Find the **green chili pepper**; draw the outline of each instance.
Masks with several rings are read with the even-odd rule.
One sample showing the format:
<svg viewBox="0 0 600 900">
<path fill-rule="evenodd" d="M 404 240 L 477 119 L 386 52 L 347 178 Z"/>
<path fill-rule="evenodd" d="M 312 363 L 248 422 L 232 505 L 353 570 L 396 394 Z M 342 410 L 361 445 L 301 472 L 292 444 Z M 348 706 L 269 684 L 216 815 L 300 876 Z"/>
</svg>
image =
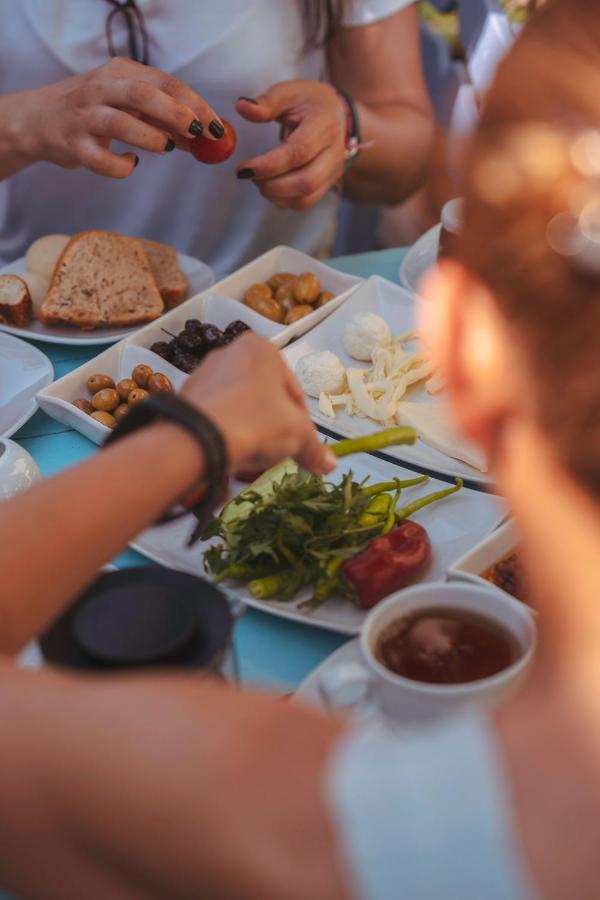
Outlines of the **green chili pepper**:
<svg viewBox="0 0 600 900">
<path fill-rule="evenodd" d="M 381 533 L 386 534 L 390 532 L 395 527 L 396 521 L 396 514 L 395 509 L 401 493 L 401 487 L 396 492 L 391 503 L 390 504 L 383 529 Z"/>
<path fill-rule="evenodd" d="M 337 457 L 343 457 L 355 453 L 376 451 L 392 445 L 409 444 L 414 444 L 417 438 L 417 432 L 412 428 L 403 426 L 380 431 L 370 435 L 352 439 L 345 439 L 329 446 Z"/>
<path fill-rule="evenodd" d="M 281 593 L 286 583 L 286 573 L 279 573 L 252 580 L 248 585 L 251 594 L 257 599 L 269 599 Z"/>
<path fill-rule="evenodd" d="M 224 569 L 213 578 L 214 582 L 218 583 L 228 579 L 244 581 L 250 580 L 256 578 L 257 574 L 257 567 L 253 565 L 237 564 L 228 567 Z M 266 571 L 265 575 L 269 573 Z"/>
<path fill-rule="evenodd" d="M 460 490 L 463 485 L 462 478 L 455 478 L 456 485 L 447 489 L 432 493 L 416 500 L 412 503 L 395 511 L 395 518 L 397 522 L 410 517 L 416 511 L 438 500 L 440 500 Z"/>
<path fill-rule="evenodd" d="M 391 491 L 423 483 L 429 480 L 429 476 L 425 475 L 422 475 L 417 477 L 405 480 L 395 479 L 393 481 L 376 483 L 362 488 L 363 493 L 368 496 L 379 493 L 383 491 Z"/>
<path fill-rule="evenodd" d="M 391 494 L 382 492 L 371 498 L 365 509 L 358 517 L 358 525 L 362 527 L 370 527 L 380 524 L 382 520 L 386 518 L 389 512 L 391 500 Z"/>
</svg>

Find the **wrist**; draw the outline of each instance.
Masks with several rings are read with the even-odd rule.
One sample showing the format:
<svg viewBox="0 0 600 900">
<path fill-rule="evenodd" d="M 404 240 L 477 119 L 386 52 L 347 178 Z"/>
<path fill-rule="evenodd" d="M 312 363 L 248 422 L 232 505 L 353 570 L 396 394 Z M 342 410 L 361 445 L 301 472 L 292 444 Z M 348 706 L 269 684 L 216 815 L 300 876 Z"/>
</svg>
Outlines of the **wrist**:
<svg viewBox="0 0 600 900">
<path fill-rule="evenodd" d="M 38 95 L 39 91 L 24 91 L 4 98 L 7 108 L 3 110 L 4 132 L 4 138 L 7 144 L 7 149 L 11 154 L 14 160 L 24 166 L 43 160 L 44 156 L 41 138 L 43 131 L 40 122 Z"/>
</svg>

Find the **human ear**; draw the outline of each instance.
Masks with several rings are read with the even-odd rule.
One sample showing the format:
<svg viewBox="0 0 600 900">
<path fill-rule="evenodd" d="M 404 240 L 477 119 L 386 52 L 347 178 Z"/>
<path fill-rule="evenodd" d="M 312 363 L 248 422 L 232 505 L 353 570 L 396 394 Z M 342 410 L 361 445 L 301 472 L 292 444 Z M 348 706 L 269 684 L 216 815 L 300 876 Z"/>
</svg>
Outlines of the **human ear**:
<svg viewBox="0 0 600 900">
<path fill-rule="evenodd" d="M 497 309 L 491 291 L 455 260 L 442 260 L 422 284 L 419 314 L 420 330 L 429 355 L 446 386 L 445 397 L 457 427 L 489 453 L 502 420 L 512 413 L 516 397 L 515 368 L 508 330 Z"/>
</svg>

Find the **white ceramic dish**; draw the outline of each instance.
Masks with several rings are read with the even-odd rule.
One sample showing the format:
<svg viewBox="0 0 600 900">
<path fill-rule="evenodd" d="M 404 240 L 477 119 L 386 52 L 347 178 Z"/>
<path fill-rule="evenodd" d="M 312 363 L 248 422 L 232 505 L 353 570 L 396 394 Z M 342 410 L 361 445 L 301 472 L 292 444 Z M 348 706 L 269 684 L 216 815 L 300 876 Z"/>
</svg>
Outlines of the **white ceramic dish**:
<svg viewBox="0 0 600 900">
<path fill-rule="evenodd" d="M 510 519 L 461 556 L 451 564 L 448 570 L 448 580 L 463 580 L 480 585 L 484 585 L 508 594 L 503 590 L 482 577 L 482 573 L 489 569 L 492 565 L 516 549 L 520 541 L 515 521 Z"/>
<path fill-rule="evenodd" d="M 87 332 L 67 326 L 47 326 L 34 319 L 30 326 L 20 328 L 0 323 L 0 330 L 21 337 L 49 343 L 90 346 L 114 343 L 138 330 L 140 325 L 129 328 L 99 329 Z M 214 274 L 207 264 L 183 254 L 178 254 L 179 265 L 188 280 L 188 299 L 210 287 L 215 281 Z M 0 268 L 0 274 L 20 274 L 26 271 L 25 257 L 22 257 Z"/>
<path fill-rule="evenodd" d="M 8 437 L 18 430 L 37 410 L 36 394 L 41 389 L 52 382 L 54 373 L 50 360 L 39 350 L 30 344 L 12 336 L 0 333 L 0 437 Z"/>
<path fill-rule="evenodd" d="M 416 583 L 443 581 L 450 562 L 475 545 L 482 536 L 497 527 L 504 514 L 504 507 L 499 499 L 485 493 L 464 489 L 439 503 L 425 508 L 415 514 L 414 519 L 427 529 L 432 543 L 433 551 L 431 562 Z M 225 586 L 248 606 L 291 620 L 350 635 L 357 634 L 366 614 L 347 600 L 335 596 L 315 610 L 308 611 L 297 608 L 308 595 L 309 591 L 302 593 L 291 603 L 256 600 L 243 585 L 236 586 L 228 582 Z M 185 519 L 144 532 L 131 544 L 133 548 L 149 558 L 165 566 L 196 574 L 203 573 L 203 554 L 210 543 L 200 542 L 190 550 L 185 544 L 193 524 L 192 520 Z M 358 481 L 368 476 L 373 481 L 385 481 L 396 477 L 409 479 L 415 473 L 365 454 L 341 460 L 335 474 L 336 481 L 350 468 Z M 427 483 L 406 489 L 403 495 L 405 502 L 447 486 L 432 478 Z M 232 483 L 231 497 L 248 485 Z"/>
<path fill-rule="evenodd" d="M 41 473 L 35 461 L 29 452 L 14 441 L 2 437 L 0 441 L 0 501 L 8 500 L 17 493 L 27 489 L 42 478 Z"/>
<path fill-rule="evenodd" d="M 285 326 L 271 321 L 261 316 L 257 316 L 265 323 L 260 332 L 268 336 L 277 347 L 284 347 L 293 338 L 303 334 L 327 317 L 348 298 L 364 279 L 340 272 L 302 252 L 286 246 L 278 246 L 255 259 L 212 287 L 212 293 L 224 295 L 242 302 L 245 291 L 253 284 L 266 281 L 275 273 L 285 271 L 299 275 L 304 272 L 312 272 L 318 277 L 323 290 L 332 292 L 335 296 L 330 302 L 289 326 Z"/>
<path fill-rule="evenodd" d="M 183 328 L 186 319 L 197 318 L 223 328 L 236 319 L 242 320 L 256 331 L 264 334 L 264 323 L 268 320 L 231 298 L 215 295 L 210 291 L 187 301 L 153 322 L 140 329 L 132 336 L 105 350 L 88 362 L 59 379 L 39 393 L 38 402 L 41 408 L 54 419 L 79 431 L 97 444 L 102 444 L 110 430 L 73 406 L 73 401 L 80 398 L 90 398 L 85 383 L 91 374 L 107 374 L 115 380 L 131 376 L 131 370 L 139 363 L 149 364 L 152 369 L 168 376 L 176 389 L 181 387 L 187 375 L 148 349 L 155 342 L 170 339 L 168 332 L 176 334 Z"/>
<path fill-rule="evenodd" d="M 146 348 L 124 341 L 100 354 L 87 363 L 56 381 L 38 394 L 38 401 L 41 408 L 54 419 L 78 431 L 96 444 L 102 444 L 110 432 L 109 428 L 103 425 L 73 405 L 73 401 L 80 398 L 91 399 L 86 386 L 87 379 L 94 374 L 104 374 L 110 376 L 116 382 L 124 378 L 130 378 L 132 370 L 138 364 L 147 364 L 155 371 L 165 374 L 171 381 L 175 389 L 180 389 L 187 376 L 182 372 Z"/>
<path fill-rule="evenodd" d="M 438 224 L 427 231 L 418 239 L 406 254 L 402 261 L 399 271 L 400 282 L 414 294 L 418 294 L 419 284 L 426 271 L 436 263 L 441 225 Z"/>
<path fill-rule="evenodd" d="M 402 288 L 378 276 L 372 276 L 348 299 L 344 306 L 313 330 L 298 340 L 284 351 L 284 356 L 293 371 L 300 359 L 309 353 L 328 349 L 337 355 L 345 366 L 367 367 L 368 363 L 359 363 L 347 354 L 343 346 L 343 334 L 346 323 L 358 312 L 372 311 L 382 316 L 388 323 L 394 335 L 415 327 L 415 299 Z M 419 439 L 413 446 L 400 446 L 386 449 L 383 455 L 451 476 L 459 476 L 477 483 L 489 483 L 489 476 L 461 461 L 452 458 L 430 447 Z M 355 437 L 376 431 L 382 426 L 370 419 L 348 415 L 344 411 L 336 410 L 336 419 L 331 419 L 320 412 L 317 398 L 305 397 L 312 419 L 332 432 L 347 437 Z M 417 385 L 410 388 L 406 399 L 419 402 L 439 402 L 430 396 L 421 385 Z"/>
</svg>

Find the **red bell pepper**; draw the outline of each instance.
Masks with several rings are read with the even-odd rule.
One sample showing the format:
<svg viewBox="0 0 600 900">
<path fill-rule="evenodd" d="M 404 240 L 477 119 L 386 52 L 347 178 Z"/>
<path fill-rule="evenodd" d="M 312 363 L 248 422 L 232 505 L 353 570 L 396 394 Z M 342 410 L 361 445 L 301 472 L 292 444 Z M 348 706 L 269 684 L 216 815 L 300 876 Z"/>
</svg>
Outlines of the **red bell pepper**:
<svg viewBox="0 0 600 900">
<path fill-rule="evenodd" d="M 431 544 L 426 530 L 417 523 L 407 520 L 387 534 L 376 537 L 355 557 L 344 562 L 340 571 L 361 609 L 370 609 L 386 596 L 408 584 L 425 566 L 431 556 Z"/>
</svg>

